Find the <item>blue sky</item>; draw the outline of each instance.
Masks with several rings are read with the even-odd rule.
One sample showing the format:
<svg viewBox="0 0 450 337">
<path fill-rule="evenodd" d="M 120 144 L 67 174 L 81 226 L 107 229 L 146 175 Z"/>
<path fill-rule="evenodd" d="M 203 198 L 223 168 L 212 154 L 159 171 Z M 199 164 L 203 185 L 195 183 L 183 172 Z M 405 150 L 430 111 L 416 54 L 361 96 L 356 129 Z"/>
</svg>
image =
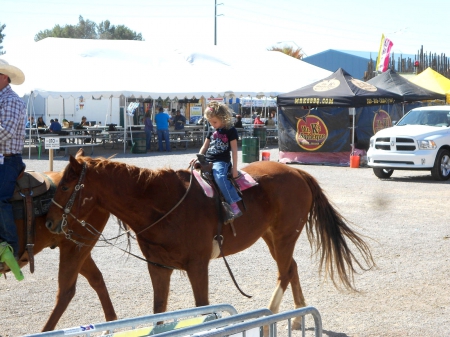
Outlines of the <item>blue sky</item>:
<svg viewBox="0 0 450 337">
<path fill-rule="evenodd" d="M 256 52 L 277 45 L 287 44 L 302 47 L 307 56 L 329 49 L 368 51 L 378 52 L 381 37 L 383 33 L 394 42 L 394 54 L 416 54 L 422 44 L 425 51 L 450 56 L 450 41 L 446 27 L 450 10 L 450 1 L 436 0 L 429 0 L 424 3 L 416 0 L 404 1 L 381 0 L 375 1 L 324 0 L 320 1 L 284 0 L 269 1 L 262 0 L 217 0 L 217 13 L 222 15 L 217 18 L 217 44 L 229 46 L 238 53 L 250 47 Z M 42 30 L 53 28 L 56 25 L 77 24 L 79 15 L 97 23 L 109 19 L 113 25 L 123 24 L 142 35 L 144 39 L 155 44 L 155 47 L 204 44 L 202 45 L 214 45 L 214 0 L 129 0 L 125 1 L 111 0 L 0 0 L 0 23 L 5 24 L 3 47 L 6 52 L 25 44 L 32 43 L 35 34 Z"/>
</svg>

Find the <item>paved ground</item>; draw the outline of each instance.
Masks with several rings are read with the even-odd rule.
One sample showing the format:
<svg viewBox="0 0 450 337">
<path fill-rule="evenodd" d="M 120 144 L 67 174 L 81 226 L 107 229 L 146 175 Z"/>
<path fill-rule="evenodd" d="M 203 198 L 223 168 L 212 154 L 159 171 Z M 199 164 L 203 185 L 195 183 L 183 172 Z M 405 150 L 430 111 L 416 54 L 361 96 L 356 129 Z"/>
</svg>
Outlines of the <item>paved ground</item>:
<svg viewBox="0 0 450 337">
<path fill-rule="evenodd" d="M 359 232 L 368 237 L 378 268 L 356 276 L 355 280 L 359 293 L 340 292 L 318 274 L 317 265 L 305 236 L 301 235 L 294 254 L 299 267 L 300 278 L 307 303 L 318 308 L 322 316 L 324 336 L 342 337 L 369 336 L 450 336 L 450 233 L 448 207 L 450 182 L 434 182 L 428 172 L 395 172 L 391 180 L 378 180 L 370 169 L 313 165 L 293 165 L 314 175 L 330 199 Z M 36 271 L 33 275 L 25 268 L 25 280 L 19 283 L 11 278 L 0 280 L 0 337 L 13 336 L 40 331 L 54 304 L 58 264 L 58 251 L 48 249 L 36 256 Z M 276 267 L 264 243 L 260 240 L 250 248 L 228 259 L 241 288 L 253 296 L 250 300 L 241 296 L 235 288 L 221 260 L 212 261 L 210 265 L 210 299 L 213 304 L 230 303 L 240 312 L 266 307 L 276 284 Z M 141 261 L 125 257 L 120 251 L 96 246 L 92 253 L 104 276 L 119 318 L 134 317 L 151 313 L 153 295 L 150 280 L 145 266 Z M 58 325 L 59 329 L 103 321 L 104 317 L 96 296 L 84 279 L 80 277 L 75 297 Z M 142 155 L 119 153 L 116 158 L 131 164 L 152 168 L 170 167 L 184 169 L 199 149 L 190 149 L 161 155 L 154 152 Z M 168 310 L 193 307 L 194 303 L 187 277 L 181 273 L 173 273 Z M 48 160 L 34 159 L 26 160 L 28 168 L 40 171 L 48 170 Z M 293 309 L 292 298 L 289 290 L 285 295 L 281 307 L 282 311 Z M 116 225 L 111 217 L 104 234 L 109 237 L 116 235 Z M 63 169 L 67 163 L 67 158 L 55 158 L 54 170 Z M 272 160 L 278 160 L 278 150 L 274 147 L 269 149 Z M 101 152 L 95 152 L 106 157 L 116 152 L 111 150 Z M 286 335 L 284 328 L 279 328 L 280 335 Z M 307 330 L 307 336 L 311 336 L 313 331 Z M 139 252 L 135 246 L 132 251 Z"/>
</svg>

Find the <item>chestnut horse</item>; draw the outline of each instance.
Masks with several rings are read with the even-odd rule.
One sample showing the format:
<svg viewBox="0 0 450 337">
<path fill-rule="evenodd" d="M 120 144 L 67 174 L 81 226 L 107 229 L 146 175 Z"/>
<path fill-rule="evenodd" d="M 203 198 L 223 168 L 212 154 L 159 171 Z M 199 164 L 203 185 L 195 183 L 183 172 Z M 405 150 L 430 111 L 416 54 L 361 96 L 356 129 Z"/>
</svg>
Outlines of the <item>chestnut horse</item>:
<svg viewBox="0 0 450 337">
<path fill-rule="evenodd" d="M 96 292 L 100 300 L 107 321 L 116 320 L 117 317 L 108 293 L 102 274 L 91 256 L 91 251 L 108 220 L 110 213 L 104 210 L 97 210 L 94 212 L 88 212 L 85 219 L 94 225 L 99 234 L 91 233 L 86 228 L 78 227 L 76 240 L 80 245 L 68 240 L 63 236 L 50 233 L 45 226 L 46 216 L 40 216 L 35 218 L 35 232 L 34 253 L 36 254 L 48 247 L 53 248 L 59 247 L 60 253 L 60 258 L 58 276 L 58 289 L 56 299 L 56 304 L 51 314 L 42 331 L 48 331 L 53 330 L 75 294 L 78 274 L 83 275 L 88 281 L 90 285 Z M 19 254 L 20 258 L 19 263 L 20 267 L 25 266 L 28 262 L 29 257 L 25 249 L 24 226 L 23 220 L 15 220 L 18 231 L 20 246 Z M 45 173 L 55 185 L 58 185 L 62 176 L 62 172 L 47 172 Z"/>
<path fill-rule="evenodd" d="M 75 158 L 71 156 L 48 212 L 46 227 L 55 234 L 70 229 L 76 232 L 74 216 L 80 221 L 93 210 L 105 209 L 126 223 L 135 231 L 141 251 L 150 262 L 148 268 L 153 286 L 154 304 L 154 313 L 164 312 L 167 307 L 170 278 L 174 268 L 186 271 L 193 290 L 196 306 L 208 305 L 208 267 L 210 259 L 218 257 L 214 238 L 217 233 L 219 219 L 215 200 L 206 196 L 195 179 L 191 182 L 191 172 L 187 170 L 177 170 L 167 169 L 151 170 L 105 159 L 85 157 L 81 149 Z M 265 161 L 253 163 L 244 168 L 259 184 L 243 192 L 246 210 L 240 204 L 244 214 L 233 222 L 238 236 L 233 236 L 231 226 L 223 226 L 223 255 L 234 254 L 248 248 L 262 236 L 278 266 L 278 282 L 268 307 L 274 313 L 278 312 L 282 297 L 289 283 L 291 284 L 295 308 L 306 306 L 301 288 L 297 268 L 293 255 L 296 242 L 305 224 L 309 240 L 319 254 L 320 268 L 331 278 L 336 286 L 340 284 L 354 291 L 353 276 L 356 266 L 366 271 L 375 265 L 368 246 L 345 222 L 344 218 L 333 208 L 315 179 L 304 171 L 275 162 Z M 360 261 L 353 255 L 346 240 L 352 243 L 361 254 Z M 299 329 L 301 319 L 297 318 L 292 325 Z"/>
</svg>

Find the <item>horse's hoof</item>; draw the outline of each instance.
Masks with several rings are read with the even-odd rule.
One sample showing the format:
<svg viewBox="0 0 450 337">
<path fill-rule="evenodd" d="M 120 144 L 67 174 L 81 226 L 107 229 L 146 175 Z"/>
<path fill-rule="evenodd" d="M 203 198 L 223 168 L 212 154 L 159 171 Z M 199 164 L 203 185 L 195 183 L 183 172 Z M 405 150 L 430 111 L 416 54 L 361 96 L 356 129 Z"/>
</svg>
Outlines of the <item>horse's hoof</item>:
<svg viewBox="0 0 450 337">
<path fill-rule="evenodd" d="M 301 318 L 295 318 L 292 323 L 291 328 L 293 330 L 301 330 Z"/>
</svg>

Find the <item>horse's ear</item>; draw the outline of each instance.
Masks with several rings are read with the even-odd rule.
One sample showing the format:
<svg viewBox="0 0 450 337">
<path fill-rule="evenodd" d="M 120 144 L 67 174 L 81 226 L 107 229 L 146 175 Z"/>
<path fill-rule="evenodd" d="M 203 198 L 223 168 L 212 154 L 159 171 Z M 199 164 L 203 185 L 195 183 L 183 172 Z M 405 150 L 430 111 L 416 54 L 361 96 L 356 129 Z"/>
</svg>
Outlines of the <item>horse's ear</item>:
<svg viewBox="0 0 450 337">
<path fill-rule="evenodd" d="M 69 161 L 71 169 L 76 173 L 79 175 L 81 172 L 82 168 L 82 164 L 78 162 L 76 158 L 71 155 L 70 156 Z M 77 154 L 78 156 L 78 153 Z"/>
<path fill-rule="evenodd" d="M 85 153 L 83 148 L 80 148 L 77 152 L 75 156 L 75 158 L 77 158 L 81 156 L 85 156 Z"/>
</svg>

